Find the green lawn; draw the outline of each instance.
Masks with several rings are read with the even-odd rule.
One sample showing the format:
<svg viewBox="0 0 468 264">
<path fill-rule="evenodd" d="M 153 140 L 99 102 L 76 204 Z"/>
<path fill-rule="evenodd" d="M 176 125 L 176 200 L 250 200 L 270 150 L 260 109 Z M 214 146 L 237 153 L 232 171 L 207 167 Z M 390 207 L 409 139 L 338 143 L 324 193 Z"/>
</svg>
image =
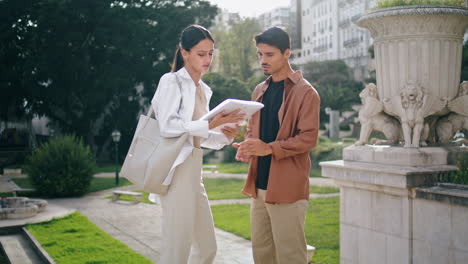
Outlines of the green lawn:
<svg viewBox="0 0 468 264">
<path fill-rule="evenodd" d="M 115 183 L 115 178 L 100 178 L 94 177 L 92 181 L 91 182 L 90 188 L 88 192 L 95 192 L 104 190 L 117 187 Z M 130 182 L 125 178 L 120 177 L 119 180 L 119 187 L 122 186 L 127 186 L 133 184 Z"/>
<path fill-rule="evenodd" d="M 221 173 L 225 173 L 240 174 L 247 173 L 248 171 L 249 164 L 247 163 L 219 163 L 217 164 L 202 164 L 205 165 L 216 165 L 217 167 L 217 171 Z"/>
<path fill-rule="evenodd" d="M 247 196 L 241 193 L 245 181 L 241 179 L 236 179 L 232 178 L 228 179 L 224 178 L 204 178 L 204 182 L 207 193 L 210 200 L 229 199 L 236 199 L 247 198 Z M 330 187 L 324 187 L 310 185 L 310 193 L 317 193 L 321 194 L 334 193 L 340 192 L 338 188 Z"/>
<path fill-rule="evenodd" d="M 244 184 L 244 180 L 240 179 L 230 178 L 204 178 L 204 182 L 207 193 L 210 200 L 233 199 L 238 199 L 247 198 L 249 197 L 241 193 L 241 190 Z M 339 192 L 339 188 L 329 187 L 324 187 L 310 185 L 310 193 L 326 194 L 331 193 L 335 193 Z M 124 200 L 128 200 L 132 201 L 134 199 L 130 196 L 122 195 L 120 199 Z M 147 198 L 148 194 L 142 191 L 144 194 L 142 202 L 149 202 Z M 111 199 L 111 196 L 107 197 Z"/>
<path fill-rule="evenodd" d="M 317 248 L 313 260 L 314 263 L 321 263 L 332 264 L 339 263 L 339 197 L 332 197 L 330 198 L 320 198 L 311 200 L 310 205 L 308 209 L 305 228 L 307 243 Z M 250 208 L 248 204 L 235 204 L 233 205 L 217 205 L 210 207 L 212 208 L 215 225 L 219 228 L 250 240 Z"/>
<path fill-rule="evenodd" d="M 42 246 L 57 263 L 78 264 L 139 264 L 152 263 L 151 261 L 133 251 L 121 242 L 113 238 L 108 234 L 104 232 L 88 220 L 88 218 L 78 213 L 74 213 L 68 216 L 48 222 L 37 224 L 27 225 L 27 229 L 32 233 Z"/>
<path fill-rule="evenodd" d="M 100 178 L 94 177 L 91 182 L 91 184 L 88 192 L 95 192 L 112 188 L 117 187 L 115 184 L 115 178 Z M 23 188 L 33 188 L 33 187 L 29 179 L 30 178 L 16 178 L 12 180 L 19 186 Z M 126 178 L 119 178 L 119 186 L 124 186 L 131 185 L 131 181 L 130 183 Z"/>
<path fill-rule="evenodd" d="M 241 193 L 241 188 L 242 190 L 244 184 L 244 180 L 240 179 L 228 178 L 229 179 L 223 178 L 204 178 L 203 180 L 208 196 L 210 200 L 231 199 L 236 199 L 247 198 L 247 196 Z"/>
<path fill-rule="evenodd" d="M 220 174 L 221 173 L 244 174 L 248 172 L 248 163 L 220 163 L 216 164 L 203 164 L 206 165 L 215 165 L 217 166 L 217 170 Z M 94 174 L 101 173 L 114 173 L 116 168 L 116 166 L 111 164 L 111 165 L 106 164 L 104 165 L 98 165 L 94 170 Z M 310 177 L 321 177 L 321 174 L 320 169 L 317 169 L 313 168 L 310 173 Z M 118 165 L 118 168 L 120 172 L 121 165 Z"/>
<path fill-rule="evenodd" d="M 321 174 L 321 169 L 317 169 L 313 168 L 310 171 L 310 172 L 309 176 L 312 177 L 322 177 Z"/>
<path fill-rule="evenodd" d="M 116 165 L 112 164 L 105 164 L 101 165 L 98 165 L 94 170 L 94 172 L 95 174 L 100 173 L 114 173 L 116 169 Z M 120 172 L 121 166 L 121 165 L 118 165 L 118 169 Z"/>
</svg>

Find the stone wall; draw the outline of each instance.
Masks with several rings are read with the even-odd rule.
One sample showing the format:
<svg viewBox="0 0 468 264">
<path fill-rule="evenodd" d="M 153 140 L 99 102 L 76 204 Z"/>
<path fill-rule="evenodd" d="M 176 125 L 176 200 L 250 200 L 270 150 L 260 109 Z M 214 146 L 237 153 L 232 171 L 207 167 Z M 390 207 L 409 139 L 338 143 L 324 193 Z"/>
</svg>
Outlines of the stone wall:
<svg viewBox="0 0 468 264">
<path fill-rule="evenodd" d="M 416 190 L 416 198 L 413 202 L 413 263 L 468 263 L 468 189 L 458 188 L 448 185 L 441 185 L 429 188 L 421 188 Z"/>
<path fill-rule="evenodd" d="M 367 264 L 414 264 L 418 263 L 431 264 L 468 264 L 468 189 L 453 187 L 457 185 L 437 184 L 439 180 L 444 179 L 455 167 L 447 164 L 448 151 L 441 148 L 414 148 L 410 149 L 369 146 L 352 146 L 345 149 L 343 155 L 344 160 L 321 162 L 323 176 L 334 178 L 341 191 L 340 204 L 340 263 Z"/>
</svg>

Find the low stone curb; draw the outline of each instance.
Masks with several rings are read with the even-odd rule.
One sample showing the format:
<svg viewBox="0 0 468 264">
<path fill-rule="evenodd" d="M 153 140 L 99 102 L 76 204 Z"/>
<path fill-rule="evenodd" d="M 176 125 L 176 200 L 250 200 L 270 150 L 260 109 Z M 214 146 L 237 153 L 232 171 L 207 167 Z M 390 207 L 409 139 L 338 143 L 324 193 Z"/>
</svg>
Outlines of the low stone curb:
<svg viewBox="0 0 468 264">
<path fill-rule="evenodd" d="M 56 264 L 56 263 L 50 256 L 42 247 L 40 244 L 30 232 L 24 227 L 22 228 L 22 232 L 25 238 L 29 241 L 31 245 L 34 250 L 44 263 L 49 264 Z"/>
</svg>

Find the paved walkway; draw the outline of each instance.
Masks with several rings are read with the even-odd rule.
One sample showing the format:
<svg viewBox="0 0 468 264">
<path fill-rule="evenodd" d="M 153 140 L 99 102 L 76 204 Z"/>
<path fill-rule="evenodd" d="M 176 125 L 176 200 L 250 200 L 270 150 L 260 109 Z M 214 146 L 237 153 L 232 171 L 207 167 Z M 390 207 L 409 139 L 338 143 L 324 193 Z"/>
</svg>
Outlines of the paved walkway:
<svg viewBox="0 0 468 264">
<path fill-rule="evenodd" d="M 100 192 L 89 194 L 82 198 L 62 199 L 48 199 L 49 205 L 46 211 L 32 218 L 21 220 L 4 220 L 0 221 L 0 227 L 19 225 L 30 223 L 40 222 L 57 217 L 65 215 L 77 210 L 88 217 L 93 223 L 112 236 L 126 244 L 135 251 L 141 254 L 156 263 L 159 258 L 159 249 L 161 245 L 160 221 L 161 213 L 161 207 L 156 204 L 135 203 L 124 201 L 115 201 L 103 198 L 112 194 L 112 189 Z M 246 264 L 253 263 L 250 241 L 244 239 L 235 235 L 216 228 L 216 234 L 218 245 L 218 251 L 215 264 Z M 245 178 L 245 175 L 240 175 L 213 173 L 205 173 L 204 177 Z M 238 199 L 234 200 L 229 200 L 209 201 L 212 204 L 249 203 L 249 199 Z M 323 186 L 334 186 L 329 179 L 320 179 L 320 182 L 312 178 L 311 181 L 319 183 Z M 334 196 L 339 194 L 327 194 L 321 195 L 313 194 L 311 198 Z M 114 177 L 114 175 L 105 173 L 97 175 L 99 177 Z M 132 190 L 134 186 L 126 186 L 116 189 Z"/>
<path fill-rule="evenodd" d="M 13 191 L 15 186 L 10 182 L 9 183 L 10 176 L 1 176 L 0 174 L 0 193 L 5 192 L 11 192 Z"/>
</svg>

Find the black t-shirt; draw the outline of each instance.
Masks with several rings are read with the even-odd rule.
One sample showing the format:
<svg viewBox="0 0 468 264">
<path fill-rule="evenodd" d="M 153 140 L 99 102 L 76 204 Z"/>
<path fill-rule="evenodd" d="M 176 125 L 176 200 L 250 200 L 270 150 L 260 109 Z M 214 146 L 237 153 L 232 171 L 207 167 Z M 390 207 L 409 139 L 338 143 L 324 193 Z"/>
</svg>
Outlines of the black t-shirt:
<svg viewBox="0 0 468 264">
<path fill-rule="evenodd" d="M 278 112 L 283 101 L 284 85 L 284 80 L 279 82 L 274 82 L 271 80 L 268 88 L 263 96 L 262 102 L 265 106 L 261 109 L 260 126 L 260 138 L 263 142 L 268 143 L 275 141 L 276 139 L 279 128 Z M 267 188 L 272 155 L 258 156 L 258 167 L 256 183 L 256 188 L 266 190 Z"/>
</svg>

